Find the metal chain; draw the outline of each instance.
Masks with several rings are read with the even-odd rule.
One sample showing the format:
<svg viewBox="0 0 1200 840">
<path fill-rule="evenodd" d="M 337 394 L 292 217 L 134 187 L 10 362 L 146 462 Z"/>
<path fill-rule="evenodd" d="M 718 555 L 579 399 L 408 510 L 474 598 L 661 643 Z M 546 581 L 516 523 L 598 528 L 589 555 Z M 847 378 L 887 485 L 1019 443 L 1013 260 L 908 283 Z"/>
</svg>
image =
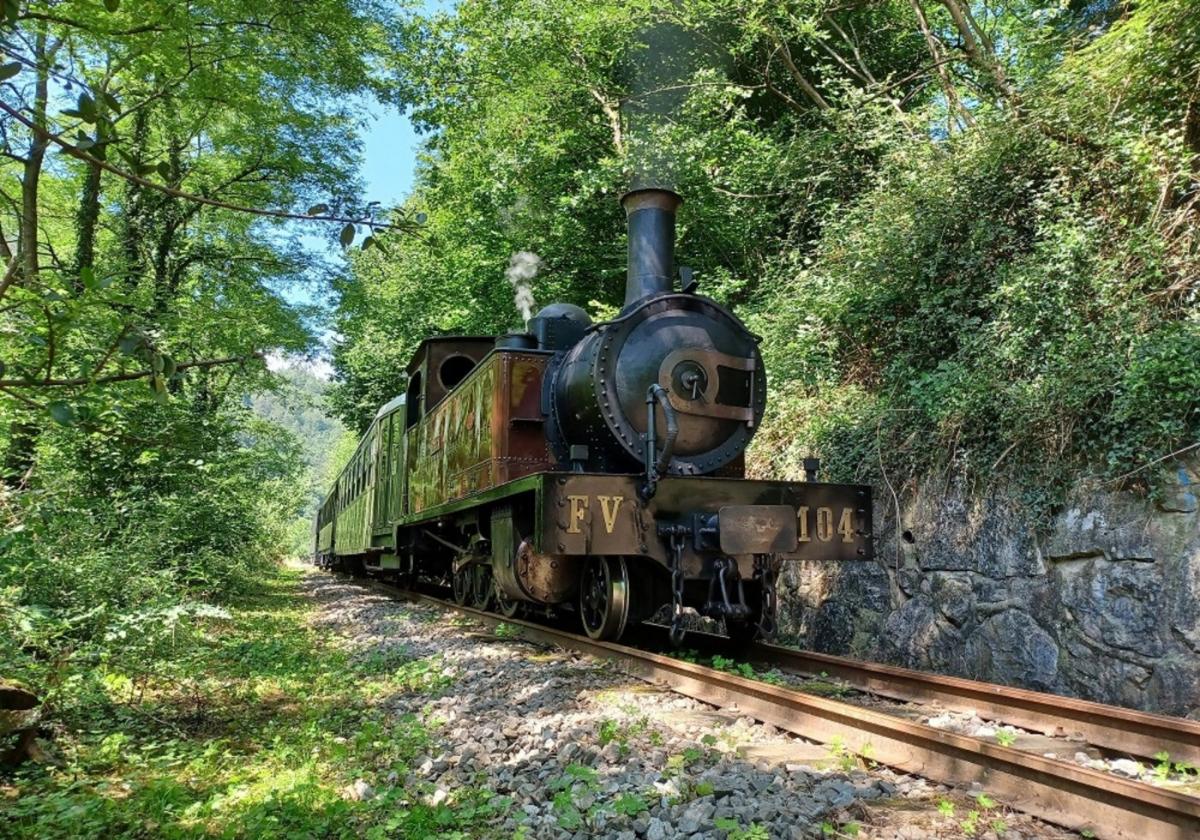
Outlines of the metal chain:
<svg viewBox="0 0 1200 840">
<path fill-rule="evenodd" d="M 777 592 L 776 588 L 777 564 L 775 555 L 769 554 L 755 555 L 755 577 L 759 579 L 761 590 L 761 611 L 759 623 L 760 638 L 769 639 L 773 637 L 777 630 L 776 612 L 777 608 Z"/>
<path fill-rule="evenodd" d="M 682 536 L 673 534 L 671 540 L 671 561 L 670 565 L 672 593 L 672 613 L 670 631 L 670 642 L 677 647 L 682 643 L 685 633 L 683 625 L 684 576 L 682 566 L 682 558 L 684 541 Z"/>
</svg>

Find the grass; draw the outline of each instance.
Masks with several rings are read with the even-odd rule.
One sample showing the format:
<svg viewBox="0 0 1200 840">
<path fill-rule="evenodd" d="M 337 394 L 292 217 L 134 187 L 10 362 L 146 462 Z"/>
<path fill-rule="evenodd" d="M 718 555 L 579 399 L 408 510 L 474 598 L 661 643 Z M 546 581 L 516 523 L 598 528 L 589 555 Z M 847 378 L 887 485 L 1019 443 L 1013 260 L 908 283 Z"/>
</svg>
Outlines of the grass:
<svg viewBox="0 0 1200 840">
<path fill-rule="evenodd" d="M 138 696 L 126 690 L 129 678 L 107 672 L 99 682 L 108 689 L 83 695 L 64 719 L 56 747 L 63 755 L 62 766 L 26 766 L 12 779 L 0 781 L 0 818 L 6 838 L 89 837 L 485 837 L 511 803 L 483 789 L 461 789 L 439 804 L 426 804 L 427 784 L 404 785 L 410 767 L 424 755 L 440 724 L 421 715 L 388 713 L 379 700 L 399 694 L 435 695 L 454 680 L 439 660 L 412 659 L 397 651 L 356 659 L 331 644 L 304 622 L 312 604 L 303 597 L 299 572 L 283 569 L 258 592 L 228 605 L 230 619 L 210 622 L 192 643 L 155 668 L 155 676 Z M 377 794 L 360 802 L 343 794 L 359 778 L 371 785 Z"/>
</svg>

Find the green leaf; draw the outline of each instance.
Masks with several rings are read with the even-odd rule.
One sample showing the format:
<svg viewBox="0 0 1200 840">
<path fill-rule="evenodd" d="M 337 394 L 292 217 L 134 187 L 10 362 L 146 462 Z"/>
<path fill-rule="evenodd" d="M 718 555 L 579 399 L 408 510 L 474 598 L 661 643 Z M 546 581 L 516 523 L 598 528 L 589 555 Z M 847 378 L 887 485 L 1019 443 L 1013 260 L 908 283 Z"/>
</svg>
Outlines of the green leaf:
<svg viewBox="0 0 1200 840">
<path fill-rule="evenodd" d="M 106 9 L 111 13 L 115 13 L 119 9 L 120 5 L 120 0 L 104 0 L 104 4 Z"/>
<path fill-rule="evenodd" d="M 64 109 L 61 113 L 66 116 L 68 116 L 77 119 L 83 119 L 83 113 L 76 109 Z"/>
<path fill-rule="evenodd" d="M 425 224 L 428 219 L 428 215 L 424 212 L 420 212 L 416 214 L 415 220 L 419 224 Z"/>
<path fill-rule="evenodd" d="M 94 100 L 85 90 L 79 94 L 77 102 L 77 109 L 84 121 L 90 123 L 96 122 L 96 105 Z"/>
<path fill-rule="evenodd" d="M 361 247 L 361 251 L 365 251 L 377 244 L 375 237 L 370 235 L 363 240 Z"/>
<path fill-rule="evenodd" d="M 162 178 L 167 179 L 171 177 L 171 166 L 165 161 L 156 164 L 155 170 Z"/>
<path fill-rule="evenodd" d="M 4 16 L 10 24 L 14 24 L 18 21 L 20 9 L 19 8 L 19 0 L 4 0 L 3 5 Z"/>
<path fill-rule="evenodd" d="M 121 108 L 119 100 L 112 94 L 108 92 L 102 93 L 102 97 L 107 107 L 114 112 L 120 112 Z"/>
<path fill-rule="evenodd" d="M 93 268 L 89 266 L 85 266 L 80 269 L 79 278 L 81 283 L 85 288 L 90 289 L 95 288 L 96 284 L 96 276 Z"/>
<path fill-rule="evenodd" d="M 57 422 L 62 425 L 70 425 L 74 423 L 76 419 L 76 414 L 74 409 L 70 404 L 60 400 L 57 400 L 50 403 L 48 407 L 51 417 Z"/>
<path fill-rule="evenodd" d="M 160 373 L 155 373 L 150 377 L 149 384 L 151 389 L 154 393 L 156 401 L 160 402 L 165 402 L 167 394 L 165 381 L 163 377 Z"/>
<path fill-rule="evenodd" d="M 83 150 L 87 150 L 91 148 L 95 145 L 95 141 L 90 137 L 84 133 L 80 132 L 76 139 L 74 144 L 77 149 Z"/>
<path fill-rule="evenodd" d="M 22 64 L 18 62 L 11 62 L 0 65 L 0 81 L 4 81 L 17 75 L 22 68 Z"/>
<path fill-rule="evenodd" d="M 165 378 L 170 379 L 176 375 L 177 371 L 177 364 L 174 359 L 166 355 L 162 355 L 162 374 Z"/>
<path fill-rule="evenodd" d="M 313 216 L 327 213 L 329 209 L 327 204 L 319 203 L 308 208 L 307 215 Z"/>
<path fill-rule="evenodd" d="M 120 351 L 124 354 L 129 355 L 133 355 L 142 347 L 144 339 L 141 335 L 135 333 L 126 335 L 120 340 L 118 346 Z"/>
<path fill-rule="evenodd" d="M 356 229 L 354 223 L 347 223 L 340 232 L 340 242 L 343 247 L 347 247 L 352 243 L 356 233 Z"/>
</svg>

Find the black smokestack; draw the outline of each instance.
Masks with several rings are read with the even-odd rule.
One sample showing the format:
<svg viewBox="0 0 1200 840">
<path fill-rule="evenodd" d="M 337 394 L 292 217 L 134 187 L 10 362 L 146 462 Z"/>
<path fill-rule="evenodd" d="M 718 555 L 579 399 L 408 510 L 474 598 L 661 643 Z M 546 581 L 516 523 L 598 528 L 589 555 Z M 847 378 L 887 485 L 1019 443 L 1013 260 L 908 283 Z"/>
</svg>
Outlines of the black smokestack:
<svg viewBox="0 0 1200 840">
<path fill-rule="evenodd" d="M 628 250 L 627 284 L 624 304 L 626 308 L 648 296 L 671 291 L 673 287 L 675 230 L 676 210 L 683 201 L 679 195 L 669 189 L 650 188 L 633 190 L 622 197 L 621 202 L 627 214 Z"/>
</svg>

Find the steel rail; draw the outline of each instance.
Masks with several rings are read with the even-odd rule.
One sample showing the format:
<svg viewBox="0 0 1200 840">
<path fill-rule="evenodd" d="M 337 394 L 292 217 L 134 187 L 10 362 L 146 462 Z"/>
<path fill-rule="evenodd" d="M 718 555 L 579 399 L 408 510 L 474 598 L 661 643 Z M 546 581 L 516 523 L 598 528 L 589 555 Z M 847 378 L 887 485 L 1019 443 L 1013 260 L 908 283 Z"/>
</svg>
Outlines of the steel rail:
<svg viewBox="0 0 1200 840">
<path fill-rule="evenodd" d="M 1013 808 L 1074 830 L 1089 830 L 1095 837 L 1125 840 L 1193 840 L 1200 835 L 1200 799 L 1071 764 L 938 729 L 870 709 L 742 677 L 656 653 L 589 638 L 520 619 L 506 618 L 424 594 L 375 582 L 370 586 L 397 596 L 461 612 L 489 625 L 507 624 L 526 640 L 560 647 L 608 660 L 630 675 L 667 686 L 678 693 L 716 706 L 731 707 L 806 739 L 826 743 L 838 742 L 863 758 L 954 786 L 975 783 Z"/>
<path fill-rule="evenodd" d="M 909 669 L 758 643 L 747 653 L 750 660 L 808 674 L 835 677 L 860 690 L 891 699 L 922 703 L 937 703 L 945 709 L 959 712 L 973 711 L 983 718 L 1054 736 L 1079 735 L 1092 746 L 1148 758 L 1165 751 L 1172 761 L 1200 764 L 1200 722 L 1160 715 L 1078 699 L 955 677 L 925 673 Z"/>
</svg>

